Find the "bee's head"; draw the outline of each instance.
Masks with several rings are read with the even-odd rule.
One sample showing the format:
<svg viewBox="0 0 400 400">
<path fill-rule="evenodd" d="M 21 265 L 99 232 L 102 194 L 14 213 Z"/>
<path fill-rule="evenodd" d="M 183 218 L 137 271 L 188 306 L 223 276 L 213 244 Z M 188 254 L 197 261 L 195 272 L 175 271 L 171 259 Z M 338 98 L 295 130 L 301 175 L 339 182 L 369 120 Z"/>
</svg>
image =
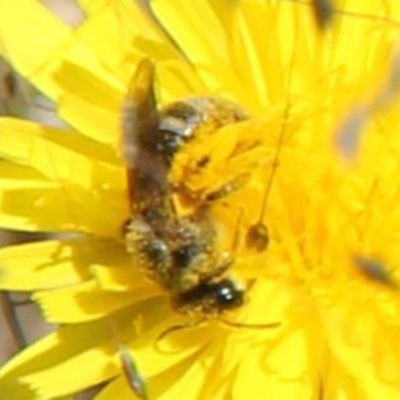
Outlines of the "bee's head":
<svg viewBox="0 0 400 400">
<path fill-rule="evenodd" d="M 237 105 L 225 99 L 214 97 L 199 97 L 192 97 L 179 101 L 173 103 L 160 110 L 159 133 L 160 137 L 157 143 L 159 150 L 170 162 L 177 151 L 186 143 L 201 132 L 206 132 L 211 134 L 223 126 L 242 121 L 248 118 L 245 112 Z"/>
<path fill-rule="evenodd" d="M 174 296 L 173 302 L 176 309 L 181 312 L 199 311 L 205 315 L 219 315 L 226 311 L 234 309 L 242 306 L 245 300 L 245 291 L 233 279 L 225 278 L 219 281 L 207 282 L 203 282 L 184 292 L 182 292 Z"/>
</svg>

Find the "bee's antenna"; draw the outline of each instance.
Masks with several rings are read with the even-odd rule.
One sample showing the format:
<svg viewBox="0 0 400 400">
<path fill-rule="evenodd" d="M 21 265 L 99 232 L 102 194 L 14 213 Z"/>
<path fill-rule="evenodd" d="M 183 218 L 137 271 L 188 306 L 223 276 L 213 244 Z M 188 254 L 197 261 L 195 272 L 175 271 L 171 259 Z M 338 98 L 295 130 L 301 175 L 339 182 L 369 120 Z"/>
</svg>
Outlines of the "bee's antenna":
<svg viewBox="0 0 400 400">
<path fill-rule="evenodd" d="M 166 337 L 173 333 L 178 331 L 183 330 L 189 329 L 197 327 L 201 325 L 206 321 L 206 317 L 204 317 L 200 319 L 195 321 L 190 321 L 185 323 L 174 325 L 166 329 L 159 334 L 156 340 L 156 347 L 159 352 L 167 354 L 169 352 L 162 348 L 160 344 Z"/>
<path fill-rule="evenodd" d="M 257 329 L 267 329 L 276 328 L 282 325 L 282 323 L 280 322 L 276 322 L 261 324 L 250 324 L 233 321 L 228 320 L 220 317 L 220 321 L 224 324 L 230 327 L 236 328 Z"/>
<path fill-rule="evenodd" d="M 202 317 L 200 320 L 179 324 L 170 327 L 165 330 L 157 337 L 156 341 L 156 345 L 158 350 L 163 353 L 170 353 L 161 348 L 160 343 L 164 339 L 171 334 L 177 331 L 194 328 L 199 326 L 204 323 L 207 319 Z M 223 324 L 233 328 L 258 329 L 267 329 L 276 328 L 282 325 L 282 322 L 277 322 L 257 324 L 250 324 L 233 321 L 220 317 L 217 319 L 223 323 Z"/>
</svg>

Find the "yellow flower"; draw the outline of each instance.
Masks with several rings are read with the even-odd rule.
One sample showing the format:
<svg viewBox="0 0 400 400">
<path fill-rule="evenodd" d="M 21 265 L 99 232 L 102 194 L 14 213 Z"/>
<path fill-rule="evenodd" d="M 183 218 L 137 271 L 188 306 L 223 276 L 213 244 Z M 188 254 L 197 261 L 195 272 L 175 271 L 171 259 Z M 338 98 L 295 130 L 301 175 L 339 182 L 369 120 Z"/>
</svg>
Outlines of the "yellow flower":
<svg viewBox="0 0 400 400">
<path fill-rule="evenodd" d="M 313 399 L 356 399 L 397 398 L 400 390 L 400 352 L 396 343 L 400 330 L 399 275 L 400 215 L 397 210 L 400 145 L 396 95 L 389 90 L 396 82 L 396 64 L 390 57 L 400 32 L 400 4 L 396 1 L 338 1 L 331 28 L 320 34 L 309 3 L 300 1 L 152 0 L 151 5 L 160 27 L 130 0 L 80 0 L 87 19 L 74 30 L 60 22 L 35 0 L 0 0 L 0 50 L 14 68 L 57 104 L 57 113 L 69 126 L 63 130 L 12 118 L 0 118 L 0 223 L 3 228 L 64 233 L 62 238 L 0 249 L 0 289 L 30 291 L 49 322 L 60 325 L 53 333 L 25 349 L 0 370 L 0 393 L 5 399 L 64 398 L 91 386 L 111 380 L 96 398 L 133 398 L 119 356 L 131 357 L 146 382 L 150 399 Z M 219 254 L 229 253 L 233 260 L 227 275 L 243 282 L 248 300 L 235 311 L 201 321 L 203 316 L 175 312 L 170 301 L 174 294 L 145 277 L 137 256 L 129 254 L 124 243 L 123 226 L 130 217 L 125 166 L 120 156 L 121 109 L 131 77 L 142 58 L 151 58 L 156 68 L 157 95 L 161 106 L 190 95 L 222 96 L 244 107 L 250 119 L 199 135 L 180 148 L 168 172 L 179 217 L 190 215 L 203 204 L 218 235 L 210 241 Z M 251 235 L 255 226 L 267 227 L 269 243 L 264 236 Z"/>
</svg>

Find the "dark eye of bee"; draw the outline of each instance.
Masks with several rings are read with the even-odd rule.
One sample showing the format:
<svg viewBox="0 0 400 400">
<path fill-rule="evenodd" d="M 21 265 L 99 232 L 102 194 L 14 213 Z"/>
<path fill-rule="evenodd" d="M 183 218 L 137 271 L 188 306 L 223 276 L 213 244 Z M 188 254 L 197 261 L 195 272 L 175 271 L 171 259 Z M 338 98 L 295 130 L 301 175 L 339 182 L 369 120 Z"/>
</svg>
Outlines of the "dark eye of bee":
<svg viewBox="0 0 400 400">
<path fill-rule="evenodd" d="M 174 301 L 176 309 L 180 311 L 191 310 L 198 308 L 203 312 L 207 314 L 218 314 L 226 310 L 232 309 L 242 306 L 245 300 L 245 294 L 242 288 L 239 288 L 232 279 L 226 278 L 217 282 L 204 282 L 186 291 L 175 296 Z"/>
<path fill-rule="evenodd" d="M 226 279 L 214 285 L 213 291 L 216 303 L 220 309 L 227 309 L 234 308 L 238 307 L 242 305 L 244 301 L 244 294 L 243 290 L 237 287 L 232 280 Z"/>
</svg>

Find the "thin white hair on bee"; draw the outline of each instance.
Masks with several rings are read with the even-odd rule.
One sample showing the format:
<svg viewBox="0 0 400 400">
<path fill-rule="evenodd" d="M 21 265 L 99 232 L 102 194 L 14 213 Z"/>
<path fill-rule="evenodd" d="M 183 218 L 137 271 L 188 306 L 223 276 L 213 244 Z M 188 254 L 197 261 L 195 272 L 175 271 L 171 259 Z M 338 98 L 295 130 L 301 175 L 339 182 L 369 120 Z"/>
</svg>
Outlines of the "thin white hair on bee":
<svg viewBox="0 0 400 400">
<path fill-rule="evenodd" d="M 375 114 L 385 109 L 398 97 L 400 90 L 400 52 L 398 47 L 393 53 L 391 62 L 389 68 L 386 81 L 371 100 L 365 103 L 355 104 L 344 118 L 340 124 L 334 135 L 334 144 L 344 162 L 349 164 L 353 162 L 358 153 L 361 138 L 367 124 L 373 118 Z"/>
</svg>

